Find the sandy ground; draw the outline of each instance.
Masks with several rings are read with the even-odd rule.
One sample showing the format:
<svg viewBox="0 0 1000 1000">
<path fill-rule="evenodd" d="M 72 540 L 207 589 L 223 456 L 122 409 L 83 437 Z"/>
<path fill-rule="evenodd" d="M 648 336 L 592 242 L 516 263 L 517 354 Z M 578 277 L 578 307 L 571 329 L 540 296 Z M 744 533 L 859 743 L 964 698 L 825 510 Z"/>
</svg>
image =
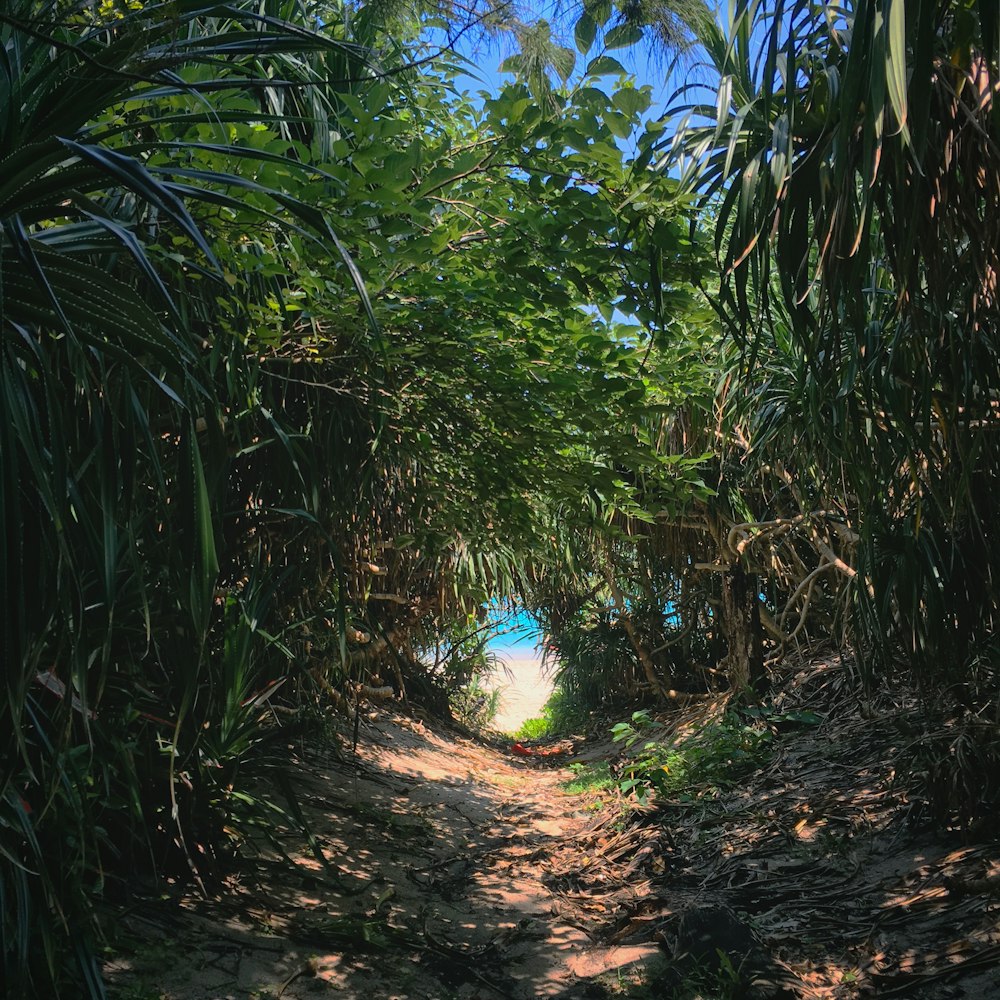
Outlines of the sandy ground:
<svg viewBox="0 0 1000 1000">
<path fill-rule="evenodd" d="M 659 952 L 655 943 L 620 945 L 597 941 L 565 910 L 563 881 L 550 882 L 548 859 L 569 850 L 596 817 L 560 786 L 566 772 L 506 754 L 393 713 L 374 714 L 363 723 L 356 758 L 347 730 L 333 746 L 289 749 L 297 796 L 327 868 L 322 867 L 291 826 L 271 828 L 287 857 L 266 849 L 258 860 L 251 859 L 209 900 L 191 896 L 133 909 L 119 927 L 135 940 L 106 965 L 110 997 L 124 1000 L 295 1000 L 334 995 L 345 1000 L 578 1000 L 607 994 L 594 979 L 640 968 Z"/>
<path fill-rule="evenodd" d="M 442 726 L 381 710 L 362 717 L 356 756 L 350 726 L 341 721 L 321 744 L 288 742 L 285 770 L 313 838 L 307 844 L 292 817 L 272 818 L 258 854 L 247 849 L 201 899 L 189 889 L 163 899 L 133 902 L 117 920 L 113 956 L 106 964 L 110 1000 L 408 1000 L 619 1000 L 680 995 L 795 1000 L 861 1000 L 896 997 L 918 1000 L 984 1000 L 1000 996 L 1000 852 L 992 830 L 980 841 L 920 821 L 917 795 L 896 778 L 899 750 L 923 716 L 919 703 L 895 693 L 859 693 L 836 656 L 790 667 L 769 709 L 769 751 L 732 787 L 705 781 L 650 807 L 618 811 L 609 798 L 567 794 L 563 764 L 618 752 L 611 744 L 568 744 L 556 759 L 518 756 Z M 721 700 L 707 698 L 664 714 L 654 733 L 663 742 L 710 727 L 722 708 Z M 734 993 L 732 971 L 746 963 L 746 993 Z M 537 677 L 537 665 L 527 662 L 522 673 Z"/>
<path fill-rule="evenodd" d="M 498 672 L 494 685 L 502 690 L 502 705 L 500 711 L 491 727 L 501 732 L 515 732 L 527 719 L 538 717 L 553 688 L 552 679 L 544 674 L 542 661 L 540 657 L 512 652 L 503 652 L 498 657 L 507 670 Z"/>
</svg>

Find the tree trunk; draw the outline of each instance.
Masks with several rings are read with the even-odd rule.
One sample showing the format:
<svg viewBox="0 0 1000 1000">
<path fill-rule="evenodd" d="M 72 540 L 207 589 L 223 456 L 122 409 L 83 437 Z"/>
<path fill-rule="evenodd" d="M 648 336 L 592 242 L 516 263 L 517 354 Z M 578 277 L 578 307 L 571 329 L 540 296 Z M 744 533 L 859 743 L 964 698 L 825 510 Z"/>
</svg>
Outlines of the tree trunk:
<svg viewBox="0 0 1000 1000">
<path fill-rule="evenodd" d="M 644 675 L 654 694 L 658 697 L 668 697 L 672 682 L 672 678 L 661 679 L 655 663 L 648 649 L 637 633 L 632 622 L 625 597 L 611 571 L 606 570 L 605 575 L 620 622 L 643 670 Z"/>
<path fill-rule="evenodd" d="M 756 574 L 749 574 L 737 565 L 732 571 L 723 574 L 722 603 L 722 623 L 727 643 L 726 669 L 733 691 L 759 693 L 765 685 L 762 638 L 757 579 Z"/>
</svg>

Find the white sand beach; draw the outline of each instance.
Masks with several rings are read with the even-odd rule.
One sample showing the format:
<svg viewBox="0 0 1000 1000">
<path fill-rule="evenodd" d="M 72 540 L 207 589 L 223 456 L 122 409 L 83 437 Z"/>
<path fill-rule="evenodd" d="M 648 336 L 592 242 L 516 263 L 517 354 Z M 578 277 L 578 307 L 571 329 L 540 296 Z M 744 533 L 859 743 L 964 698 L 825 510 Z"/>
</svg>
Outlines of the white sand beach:
<svg viewBox="0 0 1000 1000">
<path fill-rule="evenodd" d="M 499 670 L 493 680 L 493 687 L 502 689 L 502 705 L 498 715 L 492 724 L 492 728 L 504 732 L 516 731 L 526 719 L 537 717 L 552 691 L 552 679 L 542 675 L 542 657 L 520 655 L 515 651 L 499 653 L 498 657 L 506 666 L 510 673 L 509 677 L 503 670 Z"/>
</svg>

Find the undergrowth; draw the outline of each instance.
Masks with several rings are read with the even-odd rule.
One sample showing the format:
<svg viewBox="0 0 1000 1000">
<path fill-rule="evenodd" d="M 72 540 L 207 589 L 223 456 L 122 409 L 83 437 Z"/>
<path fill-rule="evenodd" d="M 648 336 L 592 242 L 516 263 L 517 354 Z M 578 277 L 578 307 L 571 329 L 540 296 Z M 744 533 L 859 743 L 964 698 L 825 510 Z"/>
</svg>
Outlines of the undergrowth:
<svg viewBox="0 0 1000 1000">
<path fill-rule="evenodd" d="M 519 728 L 511 735 L 518 739 L 525 740 L 537 740 L 546 738 L 553 734 L 551 720 L 545 716 L 543 707 L 543 716 L 526 719 Z"/>
<path fill-rule="evenodd" d="M 773 732 L 762 719 L 749 719 L 736 712 L 731 712 L 695 731 L 670 742 L 655 739 L 656 725 L 647 710 L 632 713 L 631 721 L 616 724 L 611 731 L 615 741 L 623 745 L 622 755 L 614 770 L 619 789 L 625 794 L 634 796 L 638 804 L 643 805 L 652 794 L 684 801 L 704 795 L 715 795 L 765 763 L 772 753 Z"/>
<path fill-rule="evenodd" d="M 587 730 L 591 725 L 591 712 L 580 703 L 579 699 L 568 693 L 557 683 L 553 692 L 543 707 L 540 716 L 527 719 L 515 733 L 511 734 L 514 738 L 524 740 L 537 740 L 557 737 L 576 731 Z"/>
<path fill-rule="evenodd" d="M 616 780 L 611 773 L 609 761 L 598 761 L 591 763 L 573 763 L 568 765 L 568 770 L 572 772 L 573 777 L 562 783 L 562 788 L 568 793 L 572 794 L 585 795 L 608 791 L 617 786 Z"/>
<path fill-rule="evenodd" d="M 457 719 L 472 729 L 483 730 L 489 728 L 501 710 L 503 687 L 489 687 L 489 676 L 475 672 L 462 687 L 451 692 L 449 696 L 450 708 Z"/>
</svg>

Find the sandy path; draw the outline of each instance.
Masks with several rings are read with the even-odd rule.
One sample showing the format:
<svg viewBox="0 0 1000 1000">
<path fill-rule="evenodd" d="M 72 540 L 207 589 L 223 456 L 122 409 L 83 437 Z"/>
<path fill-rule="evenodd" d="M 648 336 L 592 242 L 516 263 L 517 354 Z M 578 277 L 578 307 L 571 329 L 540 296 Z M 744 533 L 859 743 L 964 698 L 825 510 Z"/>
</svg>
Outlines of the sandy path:
<svg viewBox="0 0 1000 1000">
<path fill-rule="evenodd" d="M 109 967 L 113 997 L 155 979 L 157 1000 L 249 1000 L 280 995 L 288 1000 L 328 995 L 361 1000 L 462 1000 L 606 997 L 591 977 L 652 955 L 656 946 L 610 947 L 594 944 L 586 932 L 560 918 L 557 894 L 547 884 L 547 861 L 593 820 L 559 785 L 562 773 L 509 757 L 472 741 L 438 734 L 413 719 L 382 716 L 364 726 L 357 768 L 348 755 L 312 752 L 293 762 L 299 795 L 320 849 L 334 870 L 333 878 L 286 832 L 287 848 L 296 862 L 292 870 L 276 856 L 252 867 L 215 901 L 184 900 L 180 910 L 133 918 L 134 931 L 149 937 L 148 921 L 161 921 L 152 957 L 139 948 L 129 960 L 121 958 Z"/>
<path fill-rule="evenodd" d="M 108 969 L 112 1000 L 299 1000 L 326 995 L 355 1000 L 605 1000 L 668 995 L 693 975 L 707 996 L 733 995 L 731 971 L 748 957 L 732 922 L 750 934 L 754 996 L 811 1000 L 849 1000 L 888 995 L 934 1000 L 973 1000 L 1000 996 L 1000 936 L 997 929 L 1000 852 L 990 830 L 980 842 L 914 820 L 912 792 L 899 783 L 900 737 L 922 713 L 916 698 L 900 707 L 897 692 L 856 694 L 837 655 L 794 667 L 771 709 L 785 727 L 772 733 L 759 765 L 730 786 L 714 780 L 688 801 L 666 800 L 661 808 L 609 814 L 597 823 L 586 810 L 586 798 L 569 797 L 559 786 L 560 773 L 401 717 L 381 715 L 364 725 L 357 768 L 343 736 L 320 751 L 289 751 L 288 768 L 328 869 L 317 863 L 292 827 L 274 830 L 294 864 L 274 853 L 242 868 L 215 899 L 133 907 L 117 924 L 138 939 L 128 958 L 123 945 Z M 698 701 L 664 719 L 662 735 L 706 730 L 722 704 Z M 713 990 L 705 978 L 720 950 L 728 962 Z M 645 980 L 629 993 L 633 962 L 646 964 Z"/>
<path fill-rule="evenodd" d="M 502 704 L 500 712 L 492 723 L 492 728 L 500 732 L 513 732 L 519 729 L 525 720 L 540 716 L 542 709 L 552 692 L 553 686 L 552 678 L 543 673 L 543 665 L 540 657 L 521 655 L 511 652 L 502 652 L 499 657 L 505 669 L 497 673 L 496 686 L 502 688 Z"/>
</svg>

